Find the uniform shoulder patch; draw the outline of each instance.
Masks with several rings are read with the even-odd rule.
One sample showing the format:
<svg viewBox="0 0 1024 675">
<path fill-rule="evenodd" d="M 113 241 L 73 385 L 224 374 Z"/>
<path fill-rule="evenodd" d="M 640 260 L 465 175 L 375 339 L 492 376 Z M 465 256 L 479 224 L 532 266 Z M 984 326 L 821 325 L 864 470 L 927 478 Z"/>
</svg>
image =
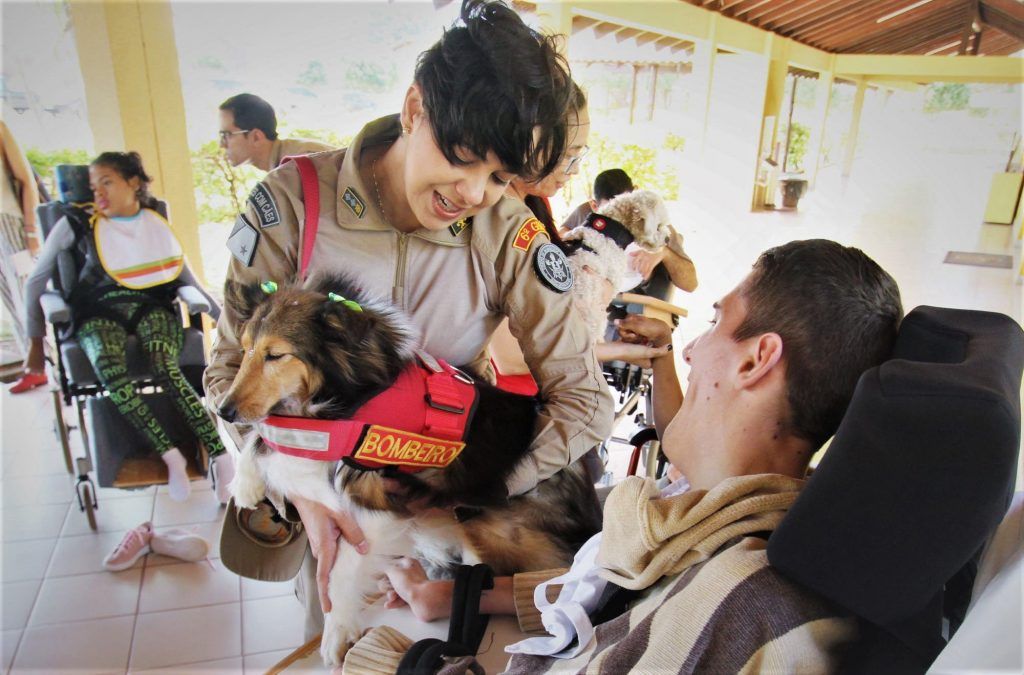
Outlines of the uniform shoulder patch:
<svg viewBox="0 0 1024 675">
<path fill-rule="evenodd" d="M 366 209 L 365 203 L 355 190 L 355 189 L 350 186 L 347 187 L 342 196 L 342 200 L 355 215 L 360 219 L 364 216 Z"/>
<path fill-rule="evenodd" d="M 227 246 L 234 257 L 241 263 L 247 267 L 251 266 L 261 234 L 248 220 L 244 214 L 239 214 L 227 241 Z"/>
<path fill-rule="evenodd" d="M 281 219 L 279 211 L 275 201 L 270 191 L 263 183 L 259 183 L 249 195 L 248 200 L 253 206 L 257 214 L 261 228 L 266 228 L 275 226 L 281 223 Z"/>
<path fill-rule="evenodd" d="M 547 237 L 547 233 L 543 223 L 536 218 L 531 217 L 524 222 L 519 229 L 512 245 L 515 248 L 523 251 L 527 251 L 536 236 L 543 234 Z"/>
<path fill-rule="evenodd" d="M 534 260 L 535 271 L 542 282 L 551 289 L 563 294 L 572 288 L 574 281 L 573 274 L 565 255 L 559 247 L 551 243 L 545 243 L 537 248 Z"/>
<path fill-rule="evenodd" d="M 448 229 L 452 237 L 457 237 L 466 229 L 472 225 L 472 217 L 464 218 L 450 225 Z"/>
</svg>

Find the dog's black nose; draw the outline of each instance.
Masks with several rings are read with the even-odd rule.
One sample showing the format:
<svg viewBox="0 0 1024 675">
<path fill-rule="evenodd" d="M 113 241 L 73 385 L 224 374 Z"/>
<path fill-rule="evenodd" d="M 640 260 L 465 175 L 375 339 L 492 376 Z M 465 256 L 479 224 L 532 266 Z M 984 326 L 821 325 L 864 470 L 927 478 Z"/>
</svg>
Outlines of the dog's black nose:
<svg viewBox="0 0 1024 675">
<path fill-rule="evenodd" d="M 218 415 L 226 421 L 229 422 L 233 422 L 237 415 L 237 408 L 232 403 L 228 402 L 218 408 Z"/>
</svg>

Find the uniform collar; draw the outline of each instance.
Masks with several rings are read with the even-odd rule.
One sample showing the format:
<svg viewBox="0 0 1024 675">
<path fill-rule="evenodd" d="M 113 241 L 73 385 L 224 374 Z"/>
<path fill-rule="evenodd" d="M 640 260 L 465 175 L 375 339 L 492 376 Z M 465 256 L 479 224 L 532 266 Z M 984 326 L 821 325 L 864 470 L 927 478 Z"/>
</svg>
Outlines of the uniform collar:
<svg viewBox="0 0 1024 675">
<path fill-rule="evenodd" d="M 358 171 L 359 162 L 363 148 L 370 148 L 381 145 L 390 146 L 401 134 L 400 116 L 396 114 L 377 119 L 363 127 L 346 151 L 338 176 L 336 214 L 337 221 L 343 228 L 361 230 L 394 231 L 385 221 L 378 205 L 375 186 L 364 183 Z M 457 228 L 453 227 L 438 231 L 420 229 L 408 235 L 437 244 L 460 247 L 470 245 L 472 227 Z"/>
</svg>

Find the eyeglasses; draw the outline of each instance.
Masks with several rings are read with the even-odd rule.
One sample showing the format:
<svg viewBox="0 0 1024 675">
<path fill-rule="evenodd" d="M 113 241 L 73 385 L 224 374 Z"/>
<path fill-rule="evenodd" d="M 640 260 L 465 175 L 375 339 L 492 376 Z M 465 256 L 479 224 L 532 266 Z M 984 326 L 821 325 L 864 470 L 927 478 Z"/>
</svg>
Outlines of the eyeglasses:
<svg viewBox="0 0 1024 675">
<path fill-rule="evenodd" d="M 590 151 L 589 146 L 584 146 L 578 155 L 572 156 L 571 157 L 567 156 L 563 161 L 568 161 L 563 172 L 568 175 L 572 173 L 576 170 L 578 170 L 580 162 L 585 158 Z"/>
<path fill-rule="evenodd" d="M 221 130 L 218 132 L 221 144 L 226 144 L 231 136 L 248 133 L 253 130 L 249 129 L 247 130 L 241 130 L 235 131 Z"/>
</svg>

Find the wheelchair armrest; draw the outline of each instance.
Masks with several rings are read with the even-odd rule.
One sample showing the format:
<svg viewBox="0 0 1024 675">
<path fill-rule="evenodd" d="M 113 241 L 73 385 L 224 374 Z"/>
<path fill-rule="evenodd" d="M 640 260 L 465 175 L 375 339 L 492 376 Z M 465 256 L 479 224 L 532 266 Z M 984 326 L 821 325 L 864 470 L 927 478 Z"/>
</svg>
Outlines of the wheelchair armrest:
<svg viewBox="0 0 1024 675">
<path fill-rule="evenodd" d="M 177 289 L 177 295 L 178 299 L 185 303 L 189 314 L 209 313 L 211 309 L 210 305 L 206 298 L 193 286 L 182 286 Z"/>
<path fill-rule="evenodd" d="M 47 322 L 52 324 L 69 322 L 71 319 L 71 309 L 63 297 L 56 291 L 45 291 L 40 298 L 40 304 L 43 310 L 44 316 Z"/>
</svg>

